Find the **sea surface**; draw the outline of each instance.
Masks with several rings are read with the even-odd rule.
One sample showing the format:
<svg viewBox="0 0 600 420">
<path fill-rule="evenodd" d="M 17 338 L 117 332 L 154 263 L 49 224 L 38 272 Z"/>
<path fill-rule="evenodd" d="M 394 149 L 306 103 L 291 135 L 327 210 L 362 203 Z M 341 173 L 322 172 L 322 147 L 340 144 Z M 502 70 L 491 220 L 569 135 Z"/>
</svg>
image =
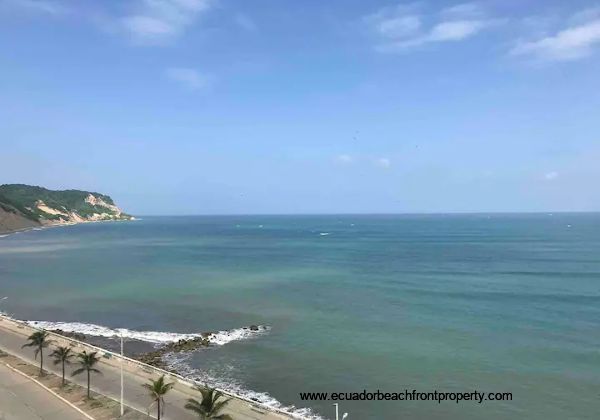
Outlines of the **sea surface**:
<svg viewBox="0 0 600 420">
<path fill-rule="evenodd" d="M 153 342 L 206 331 L 225 331 L 211 348 L 168 359 L 186 374 L 266 402 L 317 417 L 334 418 L 333 401 L 300 401 L 299 392 L 417 391 L 422 392 L 512 392 L 512 401 L 456 402 L 365 401 L 341 402 L 341 412 L 349 412 L 349 419 L 555 419 L 600 419 L 600 214 L 479 214 L 455 215 L 146 217 L 134 222 L 94 223 L 24 232 L 0 238 L 0 299 L 0 310 L 18 319 L 72 323 L 78 328 L 123 328 Z M 264 326 L 257 334 L 240 328 L 252 325 Z"/>
</svg>

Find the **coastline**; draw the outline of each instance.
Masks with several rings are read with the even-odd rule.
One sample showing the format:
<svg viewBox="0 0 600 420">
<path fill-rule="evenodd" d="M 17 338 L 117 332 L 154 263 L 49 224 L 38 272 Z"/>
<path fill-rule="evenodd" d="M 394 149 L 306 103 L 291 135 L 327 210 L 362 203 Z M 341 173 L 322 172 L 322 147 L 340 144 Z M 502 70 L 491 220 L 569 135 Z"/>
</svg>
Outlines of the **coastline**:
<svg viewBox="0 0 600 420">
<path fill-rule="evenodd" d="M 163 375 L 175 383 L 174 389 L 188 397 L 199 398 L 199 393 L 194 390 L 194 386 L 205 385 L 202 383 L 183 376 L 139 361 L 70 337 L 48 331 L 55 344 L 66 345 L 78 350 L 98 351 L 102 356 L 102 363 L 113 370 L 122 367 L 130 375 L 143 383 Z M 230 410 L 234 411 L 242 418 L 256 418 L 268 420 L 302 419 L 306 417 L 280 409 L 271 407 L 240 395 L 235 394 L 227 390 L 219 390 L 232 399 Z M 24 342 L 25 338 L 32 333 L 40 330 L 24 322 L 13 319 L 0 313 L 0 349 L 19 358 L 21 354 L 15 354 L 15 348 L 11 349 L 6 343 L 9 336 L 20 336 Z M 261 414 L 257 418 L 256 414 Z M 244 413 L 253 413 L 249 415 Z"/>
<path fill-rule="evenodd" d="M 77 222 L 68 222 L 60 223 L 35 226 L 12 230 L 4 231 L 0 231 L 0 238 L 8 237 L 8 236 L 20 233 L 23 233 L 31 231 L 38 231 L 52 228 L 67 227 L 83 224 L 97 223 L 110 222 L 131 222 L 141 220 L 140 218 L 136 218 L 132 216 L 130 219 L 122 219 L 100 220 L 88 220 Z"/>
<path fill-rule="evenodd" d="M 298 407 L 294 405 L 285 405 L 265 391 L 255 391 L 239 384 L 213 375 L 193 367 L 188 361 L 197 352 L 214 350 L 218 351 L 219 347 L 236 341 L 251 339 L 258 339 L 270 331 L 272 327 L 265 325 L 253 325 L 233 329 L 195 333 L 184 333 L 114 329 L 100 325 L 77 322 L 62 322 L 23 320 L 8 317 L 9 319 L 62 336 L 77 340 L 108 351 L 116 353 L 120 351 L 120 336 L 125 340 L 124 353 L 127 357 L 181 377 L 195 383 L 208 385 L 225 393 L 272 409 L 284 412 L 297 419 L 323 420 L 323 417 L 307 407 Z"/>
</svg>

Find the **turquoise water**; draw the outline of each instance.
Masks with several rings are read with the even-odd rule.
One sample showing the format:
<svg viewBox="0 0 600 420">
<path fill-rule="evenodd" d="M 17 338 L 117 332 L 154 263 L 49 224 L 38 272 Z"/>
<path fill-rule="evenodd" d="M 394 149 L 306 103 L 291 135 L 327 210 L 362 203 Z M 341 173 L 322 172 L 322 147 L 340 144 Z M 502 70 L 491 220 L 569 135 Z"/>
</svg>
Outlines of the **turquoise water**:
<svg viewBox="0 0 600 420">
<path fill-rule="evenodd" d="M 194 332 L 237 328 L 253 324 L 270 325 L 269 333 L 202 351 L 180 362 L 193 373 L 230 388 L 265 393 L 287 406 L 309 407 L 325 418 L 332 418 L 332 402 L 300 402 L 299 391 L 376 391 L 397 392 L 405 390 L 513 392 L 513 401 L 476 403 L 396 402 L 342 402 L 342 409 L 350 413 L 349 419 L 597 419 L 600 414 L 600 214 L 543 214 L 531 215 L 295 216 L 151 217 L 135 222 L 90 224 L 21 233 L 0 238 L 0 298 L 0 309 L 22 319 L 83 322 L 146 331 Z"/>
</svg>

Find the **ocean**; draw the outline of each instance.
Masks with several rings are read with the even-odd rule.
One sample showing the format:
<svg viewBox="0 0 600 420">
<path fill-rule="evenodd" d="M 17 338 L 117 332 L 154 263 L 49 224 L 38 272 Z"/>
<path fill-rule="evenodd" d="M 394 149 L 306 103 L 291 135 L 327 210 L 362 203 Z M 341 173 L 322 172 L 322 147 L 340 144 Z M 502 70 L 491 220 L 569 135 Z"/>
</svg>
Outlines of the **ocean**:
<svg viewBox="0 0 600 420">
<path fill-rule="evenodd" d="M 597 419 L 600 415 L 600 214 L 474 214 L 470 215 L 374 215 L 145 217 L 133 222 L 94 223 L 24 232 L 0 238 L 0 299 L 0 310 L 18 319 L 68 323 L 63 325 L 86 331 L 125 328 L 133 336 L 155 342 L 206 331 L 223 331 L 209 348 L 167 358 L 171 364 L 192 377 L 313 418 L 334 418 L 333 401 L 301 401 L 300 392 L 417 392 L 473 392 L 512 393 L 512 401 L 340 401 L 340 411 L 349 413 L 348 419 Z M 262 327 L 256 332 L 242 329 L 253 324 Z"/>
</svg>

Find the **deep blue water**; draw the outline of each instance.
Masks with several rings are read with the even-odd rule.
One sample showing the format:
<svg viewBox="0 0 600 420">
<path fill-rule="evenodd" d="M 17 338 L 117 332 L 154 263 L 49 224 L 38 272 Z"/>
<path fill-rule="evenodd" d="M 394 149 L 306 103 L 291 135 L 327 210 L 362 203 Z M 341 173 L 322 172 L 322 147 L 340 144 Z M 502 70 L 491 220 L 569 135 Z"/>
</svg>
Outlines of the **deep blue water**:
<svg viewBox="0 0 600 420">
<path fill-rule="evenodd" d="M 324 417 L 332 417 L 331 402 L 300 402 L 299 391 L 388 391 L 479 391 L 513 392 L 513 401 L 476 403 L 394 402 L 363 402 L 341 403 L 352 419 L 597 419 L 600 415 L 600 214 L 556 214 L 478 215 L 148 217 L 131 223 L 99 223 L 32 231 L 0 238 L 0 297 L 0 309 L 22 319 L 84 322 L 140 330 L 191 332 L 236 328 L 259 323 L 272 327 L 268 334 L 196 353 L 184 361 L 189 368 L 223 386 L 266 393 L 285 404 L 311 408 Z"/>
</svg>

